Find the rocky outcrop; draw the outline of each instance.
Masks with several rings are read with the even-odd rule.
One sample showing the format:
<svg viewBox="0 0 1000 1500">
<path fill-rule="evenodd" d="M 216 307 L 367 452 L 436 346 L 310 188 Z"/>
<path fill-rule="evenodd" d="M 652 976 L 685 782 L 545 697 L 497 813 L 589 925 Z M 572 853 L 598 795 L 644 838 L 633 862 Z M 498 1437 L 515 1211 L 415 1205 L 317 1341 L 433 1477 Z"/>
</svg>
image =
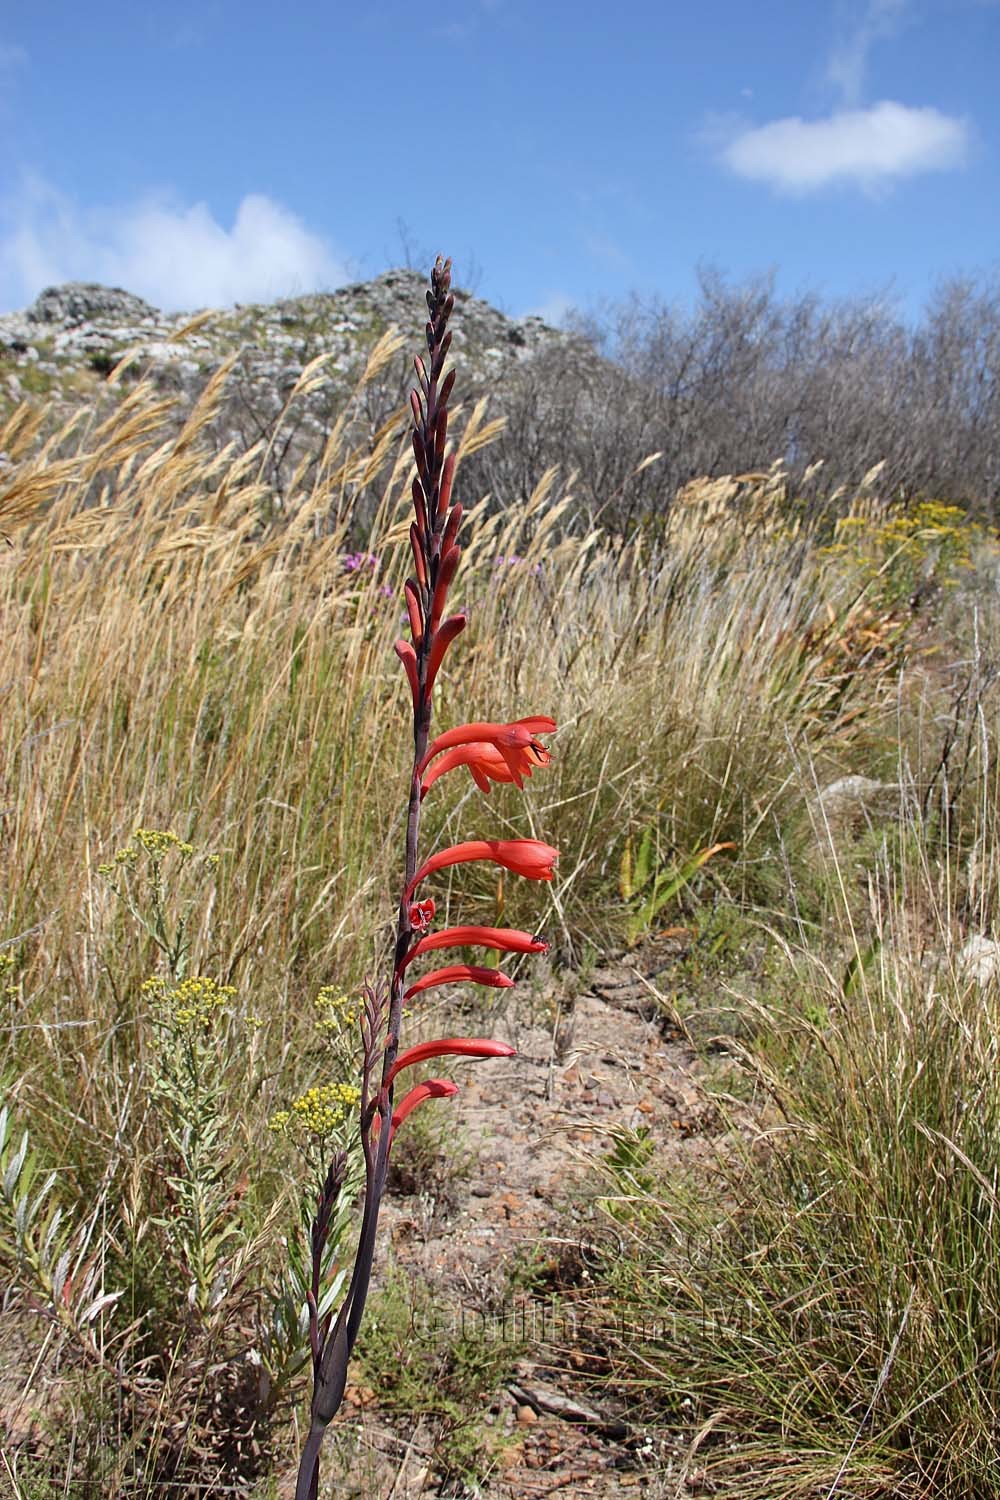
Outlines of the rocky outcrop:
<svg viewBox="0 0 1000 1500">
<path fill-rule="evenodd" d="M 364 368 L 370 347 L 393 326 L 406 336 L 406 348 L 365 395 L 362 425 L 371 433 L 399 405 L 412 374 L 412 354 L 422 347 L 425 277 L 415 270 L 392 270 L 364 283 L 261 305 L 242 305 L 203 314 L 167 314 L 124 290 L 77 282 L 46 289 L 27 310 L 0 316 L 0 418 L 21 400 L 44 399 L 53 422 L 84 403 L 101 410 L 120 396 L 120 386 L 108 388 L 107 377 L 127 354 L 130 358 L 122 377 L 125 383 L 146 375 L 159 391 L 174 398 L 179 423 L 223 362 L 237 356 L 215 438 L 245 448 L 272 436 L 279 421 L 290 430 L 271 446 L 269 481 L 279 493 L 304 456 L 319 449 Z M 465 399 L 488 389 L 493 395 L 492 415 L 503 411 L 503 379 L 514 370 L 526 368 L 539 354 L 569 348 L 579 341 L 533 317 L 510 319 L 486 302 L 456 288 L 453 354 L 460 356 Z M 324 377 L 286 413 L 287 398 L 307 363 L 323 355 Z"/>
<path fill-rule="evenodd" d="M 235 353 L 245 358 L 250 379 L 290 388 L 306 362 L 321 354 L 328 355 L 331 375 L 355 372 L 378 336 L 394 325 L 407 335 L 411 348 L 420 347 L 424 278 L 416 271 L 396 270 L 334 292 L 310 294 L 265 305 L 248 305 L 212 312 L 188 337 L 179 337 L 193 314 L 166 314 L 126 291 L 77 282 L 47 289 L 24 311 L 0 316 L 0 377 L 13 378 L 23 393 L 78 400 L 92 375 L 94 387 L 125 354 L 136 352 L 135 369 L 173 372 L 172 385 L 193 398 L 221 362 Z M 475 381 L 495 378 L 504 368 L 568 340 L 535 316 L 511 320 L 484 301 L 457 290 L 460 314 L 454 321 L 454 351 L 463 351 L 467 371 Z"/>
</svg>

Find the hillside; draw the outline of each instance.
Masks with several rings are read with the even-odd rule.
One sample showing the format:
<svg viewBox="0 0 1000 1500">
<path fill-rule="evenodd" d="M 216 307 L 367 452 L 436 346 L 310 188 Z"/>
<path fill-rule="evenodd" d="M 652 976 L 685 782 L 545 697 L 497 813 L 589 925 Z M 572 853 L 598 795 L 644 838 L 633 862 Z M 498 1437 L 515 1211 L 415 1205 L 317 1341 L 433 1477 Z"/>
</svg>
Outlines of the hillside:
<svg viewBox="0 0 1000 1500">
<path fill-rule="evenodd" d="M 52 424 L 82 403 L 109 410 L 122 386 L 148 376 L 157 391 L 175 401 L 175 420 L 181 423 L 211 378 L 227 360 L 236 360 L 214 436 L 220 447 L 233 441 L 238 452 L 273 436 L 293 388 L 310 362 L 324 355 L 323 379 L 295 397 L 293 414 L 272 457 L 269 481 L 281 492 L 302 458 L 319 452 L 379 337 L 395 327 L 407 343 L 375 387 L 368 386 L 363 417 L 370 433 L 401 403 L 414 349 L 421 347 L 423 284 L 420 273 L 401 268 L 335 291 L 213 311 L 166 313 L 126 291 L 82 282 L 48 288 L 25 310 L 0 316 L 0 418 L 23 400 L 45 399 Z M 502 389 L 512 372 L 543 354 L 564 354 L 580 343 L 533 316 L 511 319 L 485 301 L 457 289 L 460 317 L 456 319 L 453 355 L 461 357 L 466 398 Z M 129 361 L 111 388 L 107 379 L 120 361 Z"/>
<path fill-rule="evenodd" d="M 209 312 L 166 313 L 124 290 L 76 282 L 48 288 L 24 311 L 0 315 L 0 360 L 5 398 L 11 402 L 33 393 L 69 398 L 97 389 L 117 362 L 134 351 L 143 370 L 190 402 L 224 360 L 237 353 L 248 376 L 263 387 L 290 388 L 308 360 L 327 353 L 332 375 L 350 378 L 375 339 L 393 325 L 408 337 L 408 347 L 420 342 L 421 273 L 397 269 L 335 291 Z M 495 379 L 509 365 L 570 341 L 535 315 L 512 320 L 485 301 L 457 289 L 461 319 L 455 328 L 454 351 L 463 355 L 463 368 L 473 380 Z M 199 321 L 194 332 L 182 333 L 196 316 Z"/>
</svg>

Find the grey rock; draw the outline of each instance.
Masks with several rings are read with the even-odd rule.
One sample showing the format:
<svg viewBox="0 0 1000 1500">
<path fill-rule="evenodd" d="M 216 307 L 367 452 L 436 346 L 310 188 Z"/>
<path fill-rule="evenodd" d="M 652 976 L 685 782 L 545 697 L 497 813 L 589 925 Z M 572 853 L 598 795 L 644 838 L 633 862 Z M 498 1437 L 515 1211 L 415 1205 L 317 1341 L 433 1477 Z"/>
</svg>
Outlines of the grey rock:
<svg viewBox="0 0 1000 1500">
<path fill-rule="evenodd" d="M 156 317 L 156 309 L 138 297 L 118 288 L 107 288 L 97 284 L 73 282 L 45 289 L 26 312 L 25 317 L 32 323 L 55 324 L 70 327 L 87 322 L 100 322 L 118 324 Z"/>
<path fill-rule="evenodd" d="M 898 787 L 892 783 L 886 783 L 860 775 L 849 775 L 831 782 L 819 792 L 817 802 L 822 815 L 829 819 L 839 820 L 856 816 L 878 815 L 885 816 L 894 802 L 898 800 Z"/>
<path fill-rule="evenodd" d="M 995 979 L 1000 971 L 1000 944 L 994 939 L 979 935 L 973 935 L 968 939 L 959 952 L 957 959 L 957 969 L 960 979 L 968 983 L 973 982 L 982 986 Z"/>
</svg>

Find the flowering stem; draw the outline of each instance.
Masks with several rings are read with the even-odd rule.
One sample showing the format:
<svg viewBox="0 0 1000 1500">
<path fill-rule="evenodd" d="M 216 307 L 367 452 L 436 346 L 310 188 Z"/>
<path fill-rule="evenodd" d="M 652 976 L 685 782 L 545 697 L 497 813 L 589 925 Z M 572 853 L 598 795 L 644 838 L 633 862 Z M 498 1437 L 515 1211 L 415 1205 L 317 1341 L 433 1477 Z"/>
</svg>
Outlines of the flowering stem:
<svg viewBox="0 0 1000 1500">
<path fill-rule="evenodd" d="M 295 1500 L 315 1500 L 318 1488 L 319 1456 L 324 1433 L 343 1400 L 349 1362 L 364 1311 L 372 1272 L 379 1214 L 387 1173 L 393 1106 L 392 1069 L 399 1047 L 406 963 L 412 936 L 408 891 L 418 868 L 422 765 L 430 738 L 431 700 L 428 665 L 448 578 L 457 560 L 457 548 L 449 548 L 447 566 L 442 563 L 442 539 L 449 518 L 447 504 L 454 464 L 444 457 L 450 375 L 439 393 L 438 384 L 450 341 L 446 326 L 455 300 L 450 294 L 450 263 L 438 260 L 432 273 L 427 330 L 428 366 L 417 360 L 417 373 L 424 399 L 413 393 L 414 424 L 413 441 L 418 476 L 413 486 L 416 521 L 411 533 L 417 576 L 413 589 L 419 636 L 415 643 L 411 680 L 414 751 L 407 817 L 404 875 L 399 906 L 380 1087 L 374 1098 L 370 1097 L 370 1082 L 376 1063 L 385 1003 L 370 990 L 366 1002 L 364 1077 L 361 1105 L 361 1135 L 365 1166 L 365 1203 L 351 1283 L 331 1332 L 319 1339 L 311 1317 L 314 1346 L 314 1388 L 310 1428 L 300 1464 Z M 314 1284 L 317 1257 L 322 1255 L 324 1233 L 314 1233 Z M 381 1125 L 374 1140 L 372 1128 L 377 1113 Z"/>
</svg>

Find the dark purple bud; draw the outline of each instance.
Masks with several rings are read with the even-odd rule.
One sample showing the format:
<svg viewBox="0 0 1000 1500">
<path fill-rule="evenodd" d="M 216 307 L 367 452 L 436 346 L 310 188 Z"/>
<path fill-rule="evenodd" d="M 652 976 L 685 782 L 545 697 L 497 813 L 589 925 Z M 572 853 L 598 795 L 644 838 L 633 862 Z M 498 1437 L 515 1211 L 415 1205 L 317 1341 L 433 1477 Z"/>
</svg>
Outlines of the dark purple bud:
<svg viewBox="0 0 1000 1500">
<path fill-rule="evenodd" d="M 431 373 L 431 378 L 435 380 L 439 378 L 450 346 L 452 336 L 449 330 L 442 340 L 437 353 L 433 361 Z"/>
<path fill-rule="evenodd" d="M 445 406 L 447 403 L 454 385 L 456 372 L 453 368 L 446 377 L 442 385 L 439 397 L 439 405 Z"/>
</svg>

